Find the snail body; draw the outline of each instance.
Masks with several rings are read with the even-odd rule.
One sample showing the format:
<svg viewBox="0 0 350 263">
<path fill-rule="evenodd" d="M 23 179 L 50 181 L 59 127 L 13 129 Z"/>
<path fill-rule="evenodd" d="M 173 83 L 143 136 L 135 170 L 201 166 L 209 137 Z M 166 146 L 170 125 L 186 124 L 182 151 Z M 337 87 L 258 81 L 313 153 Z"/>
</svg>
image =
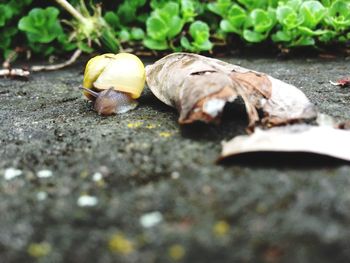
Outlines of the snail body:
<svg viewBox="0 0 350 263">
<path fill-rule="evenodd" d="M 85 68 L 83 84 L 83 93 L 88 99 L 93 101 L 95 110 L 101 115 L 107 115 L 123 113 L 135 108 L 137 106 L 137 102 L 135 99 L 139 98 L 145 85 L 145 71 L 144 66 L 140 59 L 136 56 L 128 53 L 108 54 L 97 56 L 89 60 Z"/>
</svg>

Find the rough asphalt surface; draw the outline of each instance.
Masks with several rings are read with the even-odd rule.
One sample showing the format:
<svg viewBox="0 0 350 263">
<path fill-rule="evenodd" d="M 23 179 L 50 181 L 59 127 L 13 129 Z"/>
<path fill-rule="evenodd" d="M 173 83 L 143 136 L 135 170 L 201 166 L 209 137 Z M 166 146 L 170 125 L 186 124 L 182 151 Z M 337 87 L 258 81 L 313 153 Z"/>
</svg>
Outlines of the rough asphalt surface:
<svg viewBox="0 0 350 263">
<path fill-rule="evenodd" d="M 103 118 L 97 115 L 83 98 L 77 87 L 81 84 L 84 60 L 79 65 L 55 72 L 33 74 L 29 81 L 0 79 L 0 262 L 51 262 L 64 263 L 161 262 L 348 262 L 350 255 L 350 166 L 346 163 L 333 162 L 315 157 L 308 158 L 296 155 L 289 157 L 277 156 L 252 158 L 243 162 L 230 161 L 223 164 L 214 164 L 221 147 L 219 143 L 243 132 L 247 121 L 242 103 L 236 103 L 227 107 L 221 126 L 196 125 L 184 128 L 178 127 L 176 111 L 162 104 L 146 88 L 136 110 L 118 116 Z M 247 59 L 237 58 L 226 60 L 245 67 L 268 73 L 275 77 L 300 87 L 321 111 L 343 120 L 350 118 L 350 90 L 333 86 L 328 83 L 350 74 L 349 60 L 340 58 L 332 60 L 312 59 L 279 60 L 275 59 Z"/>
</svg>

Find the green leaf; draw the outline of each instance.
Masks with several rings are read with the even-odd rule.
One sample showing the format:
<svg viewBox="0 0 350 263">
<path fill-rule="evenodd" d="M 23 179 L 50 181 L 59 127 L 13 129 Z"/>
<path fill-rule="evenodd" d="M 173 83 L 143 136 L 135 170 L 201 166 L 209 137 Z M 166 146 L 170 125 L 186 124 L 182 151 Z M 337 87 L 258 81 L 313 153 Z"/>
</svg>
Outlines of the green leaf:
<svg viewBox="0 0 350 263">
<path fill-rule="evenodd" d="M 321 0 L 321 3 L 326 7 L 327 7 L 331 6 L 332 0 Z"/>
<path fill-rule="evenodd" d="M 116 13 L 112 12 L 113 11 L 108 11 L 104 16 L 105 21 L 110 25 L 113 29 L 118 30 L 121 26 L 120 20 Z"/>
<path fill-rule="evenodd" d="M 240 3 L 248 9 L 251 10 L 255 8 L 258 8 L 259 6 L 259 2 L 260 2 L 262 1 L 246 0 L 238 0 L 239 4 Z"/>
<path fill-rule="evenodd" d="M 272 40 L 275 42 L 290 42 L 292 40 L 292 36 L 290 32 L 291 31 L 278 31 L 276 34 L 272 35 Z"/>
<path fill-rule="evenodd" d="M 121 4 L 119 5 L 116 13 L 120 21 L 125 25 L 137 20 L 137 14 L 138 8 L 142 7 L 147 2 L 144 0 L 140 0 L 138 1 L 134 0 L 132 1 L 125 1 Z"/>
<path fill-rule="evenodd" d="M 198 51 L 208 51 L 212 49 L 213 48 L 213 44 L 208 40 L 199 44 L 195 42 L 194 41 L 193 45 L 196 49 Z"/>
<path fill-rule="evenodd" d="M 214 3 L 209 3 L 207 6 L 208 9 L 212 12 L 216 14 L 221 16 L 222 17 L 226 17 L 226 15 L 232 4 L 232 1 L 230 0 L 219 0 Z"/>
<path fill-rule="evenodd" d="M 129 41 L 131 37 L 129 32 L 127 31 L 129 30 L 123 29 L 119 32 L 119 33 L 118 37 L 121 42 L 127 42 Z"/>
<path fill-rule="evenodd" d="M 305 1 L 303 0 L 284 0 L 279 3 L 281 7 L 282 6 L 286 6 L 291 8 L 292 10 L 299 11 L 301 4 Z"/>
<path fill-rule="evenodd" d="M 30 11 L 28 15 L 20 19 L 18 26 L 19 29 L 25 32 L 30 42 L 47 43 L 51 42 L 64 32 L 57 18 L 59 13 L 59 9 L 52 7 L 48 7 L 45 9 L 39 8 L 35 8 Z"/>
<path fill-rule="evenodd" d="M 235 33 L 240 34 L 241 30 L 238 29 L 233 26 L 232 25 L 228 20 L 222 20 L 220 23 L 220 29 L 225 32 L 230 33 Z"/>
<path fill-rule="evenodd" d="M 188 51 L 193 52 L 194 50 L 190 42 L 187 37 L 183 36 L 184 37 L 181 37 L 180 43 L 182 47 L 186 49 Z"/>
<path fill-rule="evenodd" d="M 149 38 L 145 38 L 147 39 L 144 39 L 143 44 L 148 48 L 154 50 L 165 50 L 169 48 L 169 46 L 165 40 L 163 41 L 157 41 L 153 39 Z"/>
<path fill-rule="evenodd" d="M 260 1 L 252 0 L 238 0 L 239 3 L 243 5 L 246 9 L 250 10 L 259 9 L 267 9 L 268 6 L 272 7 L 276 7 L 276 6 L 278 2 L 277 0 L 258 0 Z"/>
<path fill-rule="evenodd" d="M 193 0 L 181 0 L 181 13 L 184 21 L 188 22 L 189 21 L 193 21 L 193 19 L 197 14 L 195 9 L 195 5 Z"/>
<path fill-rule="evenodd" d="M 267 36 L 258 32 L 255 32 L 251 30 L 246 29 L 243 31 L 243 35 L 244 39 L 248 41 L 248 42 L 257 43 L 258 43 L 266 39 Z"/>
<path fill-rule="evenodd" d="M 131 38 L 134 40 L 140 40 L 144 39 L 145 35 L 144 29 L 135 27 L 131 29 Z"/>
<path fill-rule="evenodd" d="M 166 40 L 167 35 L 168 31 L 167 24 L 161 19 L 157 17 L 151 17 L 146 21 L 147 33 L 148 35 L 155 40 L 162 41 Z"/>
<path fill-rule="evenodd" d="M 147 33 L 148 37 L 153 39 L 157 41 L 164 42 L 165 40 L 169 40 L 173 38 L 181 32 L 184 24 L 183 20 L 178 16 L 179 10 L 179 5 L 173 2 L 169 2 L 161 8 L 153 11 L 151 17 L 147 19 L 146 23 Z"/>
<path fill-rule="evenodd" d="M 307 1 L 302 4 L 300 8 L 300 12 L 304 19 L 303 25 L 310 28 L 315 28 L 318 23 L 322 20 L 326 13 L 326 8 L 318 1 Z"/>
<path fill-rule="evenodd" d="M 150 5 L 153 8 L 151 9 L 155 9 L 162 8 L 166 3 L 170 2 L 167 0 L 151 0 Z"/>
<path fill-rule="evenodd" d="M 164 6 L 163 8 L 156 10 L 157 15 L 161 17 L 164 21 L 169 22 L 170 22 L 171 18 L 176 17 L 178 17 L 180 8 L 179 9 L 179 4 L 174 2 L 170 2 L 165 5 Z"/>
<path fill-rule="evenodd" d="M 183 47 L 187 50 L 192 52 L 201 51 L 207 51 L 212 49 L 214 45 L 210 42 L 209 38 L 210 36 L 209 27 L 205 22 L 201 21 L 197 21 L 195 22 L 194 22 L 190 25 L 189 32 L 191 36 L 194 41 L 190 42 L 186 36 L 182 37 L 180 41 L 182 47 Z"/>
<path fill-rule="evenodd" d="M 324 34 L 328 32 L 328 30 L 313 30 L 307 27 L 299 26 L 298 29 L 301 34 L 305 36 L 318 36 Z"/>
<path fill-rule="evenodd" d="M 13 14 L 12 10 L 8 5 L 0 4 L 0 27 L 4 26 L 7 21 L 11 18 Z"/>
<path fill-rule="evenodd" d="M 276 11 L 276 15 L 278 22 L 288 29 L 292 29 L 302 24 L 304 19 L 296 13 L 297 12 L 290 7 L 288 6 L 279 6 Z"/>
<path fill-rule="evenodd" d="M 196 21 L 190 25 L 189 32 L 192 37 L 195 40 L 193 41 L 199 45 L 205 42 L 207 42 L 210 36 L 210 30 L 208 25 L 204 22 L 200 21 Z"/>
<path fill-rule="evenodd" d="M 337 33 L 333 31 L 327 30 L 327 32 L 321 35 L 320 35 L 318 39 L 322 42 L 323 42 L 327 43 L 330 42 L 336 38 Z"/>
<path fill-rule="evenodd" d="M 338 31 L 344 30 L 349 27 L 350 27 L 350 2 L 341 0 L 339 0 L 334 2 L 328 10 L 328 11 L 327 15 L 325 19 L 326 23 L 330 25 Z"/>
<path fill-rule="evenodd" d="M 169 22 L 168 27 L 168 31 L 167 36 L 170 38 L 172 38 L 179 34 L 182 30 L 183 26 L 183 22 L 179 17 L 175 16 L 174 17 L 173 16 Z"/>
<path fill-rule="evenodd" d="M 251 21 L 255 31 L 259 33 L 264 33 L 270 30 L 274 25 L 274 19 L 273 14 L 269 14 L 269 13 L 261 9 L 256 9 L 251 12 L 250 17 Z"/>
<path fill-rule="evenodd" d="M 229 10 L 228 15 L 228 20 L 234 28 L 240 28 L 244 23 L 247 17 L 246 11 L 244 9 L 237 5 L 233 5 Z"/>
<path fill-rule="evenodd" d="M 304 36 L 302 37 L 295 42 L 291 44 L 293 45 L 291 46 L 311 46 L 315 45 L 315 41 L 312 37 Z"/>
</svg>

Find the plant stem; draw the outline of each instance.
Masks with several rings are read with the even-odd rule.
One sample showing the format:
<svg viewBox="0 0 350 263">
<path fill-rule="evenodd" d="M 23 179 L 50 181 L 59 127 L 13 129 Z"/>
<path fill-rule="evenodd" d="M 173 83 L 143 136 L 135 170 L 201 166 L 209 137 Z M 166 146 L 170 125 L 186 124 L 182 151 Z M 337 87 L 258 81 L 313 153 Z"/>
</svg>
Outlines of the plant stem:
<svg viewBox="0 0 350 263">
<path fill-rule="evenodd" d="M 82 53 L 83 52 L 79 49 L 77 49 L 70 58 L 66 61 L 62 63 L 51 65 L 45 65 L 41 66 L 41 65 L 36 66 L 32 66 L 30 69 L 30 71 L 35 72 L 42 71 L 46 71 L 57 70 L 68 66 L 74 63 L 79 57 Z"/>
<path fill-rule="evenodd" d="M 4 77 L 21 78 L 28 78 L 30 74 L 30 72 L 22 69 L 16 68 L 12 69 L 1 69 L 0 72 L 0 77 Z"/>
<path fill-rule="evenodd" d="M 86 18 L 80 13 L 66 0 L 55 0 L 56 2 L 68 12 L 76 19 L 81 23 L 83 24 L 86 23 Z"/>
</svg>

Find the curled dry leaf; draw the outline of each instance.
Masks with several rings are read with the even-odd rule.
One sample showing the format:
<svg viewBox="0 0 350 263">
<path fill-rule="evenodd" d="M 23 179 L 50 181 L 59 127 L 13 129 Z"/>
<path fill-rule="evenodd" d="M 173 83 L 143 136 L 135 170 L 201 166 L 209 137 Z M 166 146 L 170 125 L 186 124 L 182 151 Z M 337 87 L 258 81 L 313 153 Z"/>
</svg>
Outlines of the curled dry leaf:
<svg viewBox="0 0 350 263">
<path fill-rule="evenodd" d="M 298 152 L 313 153 L 350 161 L 350 132 L 348 131 L 338 129 L 328 126 L 313 126 L 305 124 L 298 124 L 272 128 L 267 130 L 256 129 L 254 133 L 250 135 L 246 135 L 238 136 L 227 142 L 223 143 L 223 148 L 220 157 L 221 160 L 226 158 L 254 152 Z"/>
<path fill-rule="evenodd" d="M 276 79 L 271 76 L 218 60 L 190 53 L 173 53 L 146 67 L 147 84 L 156 97 L 166 104 L 175 108 L 180 112 L 179 123 L 184 124 L 196 121 L 215 122 L 219 120 L 224 107 L 227 102 L 232 102 L 239 96 L 243 99 L 249 119 L 248 128 L 253 128 L 259 120 L 263 126 L 273 126 L 303 120 L 314 119 L 317 114 L 314 106 L 300 90 L 293 86 Z M 260 120 L 258 112 L 260 108 L 265 116 Z"/>
</svg>

